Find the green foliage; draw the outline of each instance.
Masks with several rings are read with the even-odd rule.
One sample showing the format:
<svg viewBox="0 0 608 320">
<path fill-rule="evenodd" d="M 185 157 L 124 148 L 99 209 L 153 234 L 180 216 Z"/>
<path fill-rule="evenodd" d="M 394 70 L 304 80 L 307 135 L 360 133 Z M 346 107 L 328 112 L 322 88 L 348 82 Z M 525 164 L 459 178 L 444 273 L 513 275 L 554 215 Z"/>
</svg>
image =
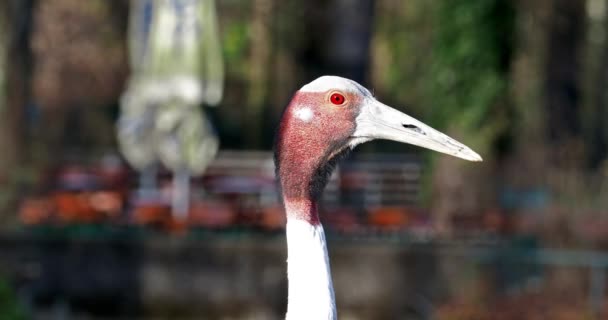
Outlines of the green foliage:
<svg viewBox="0 0 608 320">
<path fill-rule="evenodd" d="M 432 106 L 429 117 L 434 125 L 456 131 L 474 147 L 484 149 L 488 147 L 505 127 L 506 122 L 499 109 L 504 103 L 508 79 L 508 60 L 511 49 L 511 36 L 513 32 L 513 10 L 507 0 L 481 0 L 475 1 L 455 0 L 439 2 L 434 12 L 435 22 L 431 59 L 428 69 L 425 73 L 425 97 Z"/>
<path fill-rule="evenodd" d="M 383 19 L 377 19 L 374 41 L 372 45 L 373 63 L 373 76 L 376 87 L 393 100 L 387 102 L 396 106 L 407 106 L 407 112 L 441 130 L 446 130 L 483 154 L 507 128 L 506 105 L 510 53 L 512 52 L 512 36 L 514 32 L 514 8 L 509 0 L 445 0 L 432 2 L 421 0 L 398 2 L 380 1 L 377 14 Z"/>
<path fill-rule="evenodd" d="M 437 3 L 424 0 L 411 0 L 399 2 L 380 1 L 378 6 L 374 38 L 371 49 L 373 65 L 371 69 L 374 80 L 374 89 L 379 89 L 383 100 L 397 107 L 408 106 L 406 112 L 415 116 L 421 113 L 423 109 L 431 106 L 425 105 L 424 90 L 425 83 L 419 78 L 427 71 L 432 43 L 432 32 L 434 27 L 433 10 Z"/>
<path fill-rule="evenodd" d="M 17 301 L 11 288 L 7 283 L 0 278 L 0 320 L 23 320 L 28 319 Z"/>
<path fill-rule="evenodd" d="M 223 49 L 223 53 L 226 60 L 226 64 L 231 67 L 227 71 L 235 74 L 238 76 L 245 77 L 247 69 L 246 66 L 249 42 L 248 41 L 248 37 L 249 29 L 247 23 L 235 21 L 234 23 L 227 25 L 223 31 L 222 45 Z"/>
</svg>

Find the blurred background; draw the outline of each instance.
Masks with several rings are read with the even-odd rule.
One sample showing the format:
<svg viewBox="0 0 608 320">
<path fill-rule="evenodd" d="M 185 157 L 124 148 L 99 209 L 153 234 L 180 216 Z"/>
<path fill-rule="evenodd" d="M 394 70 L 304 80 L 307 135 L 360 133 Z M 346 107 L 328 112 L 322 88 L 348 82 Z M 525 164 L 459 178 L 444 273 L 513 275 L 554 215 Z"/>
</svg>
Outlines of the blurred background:
<svg viewBox="0 0 608 320">
<path fill-rule="evenodd" d="M 437 1 L 415 0 L 132 0 L 6 0 L 0 6 L 0 319 L 282 319 L 286 308 L 284 216 L 275 185 L 272 144 L 281 112 L 297 89 L 320 75 L 331 74 L 352 78 L 369 88 L 378 98 L 463 142 L 482 155 L 485 162 L 474 164 L 397 143 L 379 141 L 361 146 L 337 168 L 323 197 L 321 218 L 326 228 L 339 313 L 342 319 L 607 319 L 608 202 L 608 0 L 445 0 Z"/>
</svg>

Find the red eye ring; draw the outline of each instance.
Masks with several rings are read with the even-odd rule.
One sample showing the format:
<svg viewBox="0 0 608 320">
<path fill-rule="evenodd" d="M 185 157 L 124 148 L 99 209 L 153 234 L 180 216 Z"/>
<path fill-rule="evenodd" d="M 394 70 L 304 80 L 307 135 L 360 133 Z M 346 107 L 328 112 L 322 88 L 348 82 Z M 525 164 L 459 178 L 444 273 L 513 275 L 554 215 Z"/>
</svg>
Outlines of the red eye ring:
<svg viewBox="0 0 608 320">
<path fill-rule="evenodd" d="M 339 93 L 333 93 L 330 97 L 330 101 L 335 105 L 340 105 L 344 104 L 346 100 L 344 96 L 345 95 L 343 95 Z"/>
</svg>

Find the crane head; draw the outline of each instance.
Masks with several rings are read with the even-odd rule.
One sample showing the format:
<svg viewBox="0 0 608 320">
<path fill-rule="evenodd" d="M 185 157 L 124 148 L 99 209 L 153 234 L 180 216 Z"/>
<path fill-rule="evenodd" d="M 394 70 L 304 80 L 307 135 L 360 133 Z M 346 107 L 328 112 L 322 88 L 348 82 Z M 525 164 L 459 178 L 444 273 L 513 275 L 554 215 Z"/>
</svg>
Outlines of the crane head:
<svg viewBox="0 0 608 320">
<path fill-rule="evenodd" d="M 323 76 L 307 84 L 297 91 L 282 116 L 276 142 L 275 159 L 279 178 L 285 196 L 293 197 L 317 196 L 324 186 L 332 167 L 339 155 L 361 143 L 376 139 L 386 139 L 415 145 L 471 161 L 483 161 L 478 154 L 466 146 L 410 116 L 379 102 L 368 90 L 355 81 L 335 76 Z"/>
</svg>

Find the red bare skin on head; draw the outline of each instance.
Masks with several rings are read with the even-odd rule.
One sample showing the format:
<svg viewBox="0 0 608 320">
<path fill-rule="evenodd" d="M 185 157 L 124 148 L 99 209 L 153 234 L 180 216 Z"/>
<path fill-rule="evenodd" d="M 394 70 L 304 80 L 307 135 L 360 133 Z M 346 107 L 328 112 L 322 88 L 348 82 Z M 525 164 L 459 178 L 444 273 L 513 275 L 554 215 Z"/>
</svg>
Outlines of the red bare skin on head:
<svg viewBox="0 0 608 320">
<path fill-rule="evenodd" d="M 328 177 L 326 170 L 330 170 L 332 160 L 339 154 L 348 147 L 349 139 L 355 130 L 355 120 L 360 110 L 361 96 L 354 93 L 337 91 L 319 92 L 298 92 L 295 95 L 285 111 L 281 120 L 275 147 L 275 153 L 278 176 L 287 210 L 288 218 L 294 218 L 304 220 L 317 225 L 319 220 L 316 208 L 316 203 Z M 343 104 L 339 105 L 332 103 L 331 96 L 335 93 L 342 94 L 345 99 Z"/>
</svg>

